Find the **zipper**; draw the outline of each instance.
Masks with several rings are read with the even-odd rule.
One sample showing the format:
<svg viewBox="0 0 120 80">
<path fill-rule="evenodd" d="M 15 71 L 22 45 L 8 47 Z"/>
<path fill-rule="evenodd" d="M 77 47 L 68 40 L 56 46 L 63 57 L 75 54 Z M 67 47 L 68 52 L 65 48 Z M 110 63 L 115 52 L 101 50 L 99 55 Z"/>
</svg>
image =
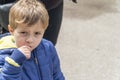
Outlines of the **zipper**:
<svg viewBox="0 0 120 80">
<path fill-rule="evenodd" d="M 33 53 L 35 65 L 36 65 L 38 76 L 39 80 L 41 80 L 41 75 L 40 77 L 41 73 L 38 62 L 38 60 L 35 53 Z"/>
</svg>

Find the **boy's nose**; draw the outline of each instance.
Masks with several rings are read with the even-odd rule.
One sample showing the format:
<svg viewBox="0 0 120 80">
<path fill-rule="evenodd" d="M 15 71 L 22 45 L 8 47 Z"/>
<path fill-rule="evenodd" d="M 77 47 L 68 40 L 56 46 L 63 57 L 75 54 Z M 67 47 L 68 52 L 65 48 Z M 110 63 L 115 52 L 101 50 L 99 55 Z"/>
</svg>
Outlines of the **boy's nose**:
<svg viewBox="0 0 120 80">
<path fill-rule="evenodd" d="M 26 42 L 31 43 L 33 42 L 33 38 L 34 37 L 30 36 L 26 39 Z"/>
</svg>

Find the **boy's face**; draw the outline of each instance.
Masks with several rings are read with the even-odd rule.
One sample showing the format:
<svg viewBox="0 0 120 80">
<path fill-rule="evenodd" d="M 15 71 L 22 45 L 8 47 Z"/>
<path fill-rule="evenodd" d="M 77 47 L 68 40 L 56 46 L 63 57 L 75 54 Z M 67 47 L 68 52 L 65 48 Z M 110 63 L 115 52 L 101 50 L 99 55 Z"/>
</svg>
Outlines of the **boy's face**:
<svg viewBox="0 0 120 80">
<path fill-rule="evenodd" d="M 32 25 L 28 26 L 30 25 L 22 24 L 18 24 L 17 28 L 13 30 L 9 25 L 9 30 L 12 35 L 14 36 L 15 40 L 15 42 L 18 48 L 24 46 L 29 46 L 31 51 L 37 47 L 41 41 L 42 37 L 43 37 L 44 31 L 42 23 L 38 22 L 36 24 Z"/>
</svg>

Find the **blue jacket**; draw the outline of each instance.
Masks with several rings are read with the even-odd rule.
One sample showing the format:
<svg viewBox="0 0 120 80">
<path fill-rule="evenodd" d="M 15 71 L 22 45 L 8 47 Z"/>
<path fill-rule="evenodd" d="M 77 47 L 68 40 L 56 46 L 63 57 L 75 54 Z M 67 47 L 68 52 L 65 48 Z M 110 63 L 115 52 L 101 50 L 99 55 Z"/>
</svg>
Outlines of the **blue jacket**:
<svg viewBox="0 0 120 80">
<path fill-rule="evenodd" d="M 65 80 L 60 68 L 60 64 L 58 56 L 55 48 L 51 42 L 44 39 L 42 39 L 42 40 L 38 47 L 31 52 L 31 58 L 28 60 L 26 60 L 26 58 L 21 52 L 17 50 L 17 48 L 10 46 L 13 45 L 12 39 L 10 39 L 4 40 L 3 38 L 3 42 L 0 38 L 1 42 L 0 40 L 0 80 Z M 17 67 L 13 65 L 8 63 L 10 62 L 6 61 L 6 57 L 9 57 L 10 58 L 21 66 Z M 5 42 L 6 40 L 6 44 L 7 45 L 1 44 Z M 11 41 L 12 42 L 8 42 L 7 40 Z"/>
</svg>

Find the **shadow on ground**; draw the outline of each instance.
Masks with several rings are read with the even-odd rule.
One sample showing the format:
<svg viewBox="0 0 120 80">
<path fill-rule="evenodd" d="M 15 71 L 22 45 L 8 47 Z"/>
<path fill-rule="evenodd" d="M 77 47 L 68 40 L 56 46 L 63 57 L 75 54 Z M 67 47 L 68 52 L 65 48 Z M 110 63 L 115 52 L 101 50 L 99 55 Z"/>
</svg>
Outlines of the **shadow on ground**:
<svg viewBox="0 0 120 80">
<path fill-rule="evenodd" d="M 117 0 L 103 0 L 105 1 L 101 0 L 78 0 L 78 3 L 76 4 L 69 1 L 65 0 L 64 7 L 64 15 L 65 17 L 74 18 L 78 18 L 82 20 L 86 20 L 91 19 L 104 14 L 109 13 L 117 13 L 118 11 L 116 7 L 115 6 L 117 2 L 115 1 Z"/>
</svg>

